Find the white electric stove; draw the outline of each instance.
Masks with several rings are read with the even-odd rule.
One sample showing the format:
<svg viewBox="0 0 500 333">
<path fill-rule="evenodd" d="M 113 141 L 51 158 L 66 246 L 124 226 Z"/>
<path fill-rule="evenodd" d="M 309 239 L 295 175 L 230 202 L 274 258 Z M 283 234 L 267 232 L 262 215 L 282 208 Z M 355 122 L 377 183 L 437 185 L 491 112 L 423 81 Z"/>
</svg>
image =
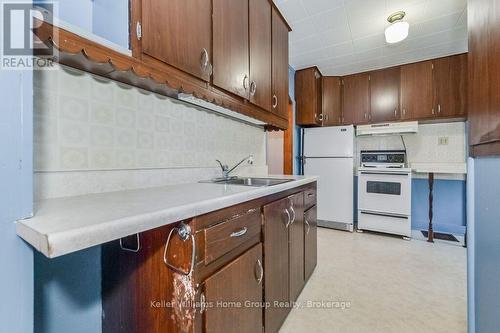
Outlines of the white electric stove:
<svg viewBox="0 0 500 333">
<path fill-rule="evenodd" d="M 399 235 L 409 239 L 411 236 L 411 169 L 406 167 L 406 151 L 361 151 L 361 165 L 358 171 L 358 231 L 368 230 Z"/>
</svg>

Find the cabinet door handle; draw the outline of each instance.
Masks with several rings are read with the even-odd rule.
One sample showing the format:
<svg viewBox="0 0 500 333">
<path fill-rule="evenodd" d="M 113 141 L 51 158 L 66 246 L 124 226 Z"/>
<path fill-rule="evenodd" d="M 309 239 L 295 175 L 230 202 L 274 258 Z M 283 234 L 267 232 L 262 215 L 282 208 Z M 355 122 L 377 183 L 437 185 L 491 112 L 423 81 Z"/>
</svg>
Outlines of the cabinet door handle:
<svg viewBox="0 0 500 333">
<path fill-rule="evenodd" d="M 367 113 L 364 113 L 364 118 L 367 119 Z"/>
<path fill-rule="evenodd" d="M 138 233 L 136 235 L 136 244 L 137 244 L 135 248 L 130 248 L 123 245 L 122 238 L 119 241 L 120 247 L 122 250 L 131 252 L 136 253 L 140 251 L 140 246 L 141 248 L 140 241 L 140 237 Z"/>
<path fill-rule="evenodd" d="M 206 48 L 204 48 L 202 49 L 201 60 L 201 67 L 202 71 L 209 74 L 209 75 L 213 74 L 211 72 L 211 66 L 209 60 L 209 56 L 208 52 Z"/>
<path fill-rule="evenodd" d="M 319 121 L 323 121 L 323 114 L 320 114 L 319 117 Z"/>
<path fill-rule="evenodd" d="M 307 227 L 306 235 L 308 235 L 310 231 L 310 224 L 307 220 L 306 218 L 304 221 Z"/>
<path fill-rule="evenodd" d="M 286 213 L 288 220 L 286 224 L 285 223 L 286 228 L 288 228 L 291 222 L 291 215 L 287 207 L 286 209 L 285 207 L 284 212 Z"/>
<path fill-rule="evenodd" d="M 275 109 L 278 105 L 278 100 L 276 95 L 273 95 L 272 100 L 272 107 Z"/>
<path fill-rule="evenodd" d="M 245 91 L 248 89 L 248 75 L 245 75 L 243 81 L 243 87 Z"/>
<path fill-rule="evenodd" d="M 250 85 L 250 93 L 253 97 L 255 95 L 257 87 L 257 85 L 255 81 L 252 81 Z"/>
<path fill-rule="evenodd" d="M 369 115 L 368 113 L 368 118 L 371 122 L 372 117 L 371 113 Z"/>
<path fill-rule="evenodd" d="M 394 112 L 394 116 L 397 117 L 397 109 L 395 109 Z"/>
<path fill-rule="evenodd" d="M 433 107 L 431 111 L 432 113 L 433 116 L 435 114 L 435 110 Z"/>
<path fill-rule="evenodd" d="M 292 199 L 288 199 L 290 200 L 290 209 L 292 213 L 292 219 L 290 224 L 293 224 L 295 222 L 296 218 L 296 213 L 293 206 L 293 202 Z"/>
<path fill-rule="evenodd" d="M 258 284 L 257 282 L 257 284 L 260 285 L 262 281 L 264 276 L 264 272 L 261 260 L 259 258 L 256 263 L 259 270 L 259 274 L 256 276 Z"/>
<path fill-rule="evenodd" d="M 192 234 L 190 226 L 186 224 L 182 223 L 178 227 L 172 228 L 169 234 L 165 245 L 163 258 L 166 265 L 171 269 L 176 272 L 187 276 L 191 276 L 194 270 L 196 254 L 196 245 L 194 235 Z M 191 238 L 192 248 L 191 262 L 190 269 L 186 272 L 168 262 L 168 250 L 171 237 L 174 231 L 176 231 L 181 240 L 184 242 Z"/>
<path fill-rule="evenodd" d="M 201 315 L 204 311 L 205 313 L 206 307 L 206 298 L 204 293 L 202 292 L 200 296 L 200 313 Z"/>
<path fill-rule="evenodd" d="M 438 105 L 438 114 L 442 113 L 441 112 L 441 107 L 439 103 Z"/>
<path fill-rule="evenodd" d="M 407 115 L 406 114 L 406 110 L 407 109 L 403 108 L 403 116 Z"/>
<path fill-rule="evenodd" d="M 246 234 L 247 230 L 248 230 L 247 227 L 245 227 L 239 231 L 231 233 L 230 236 L 231 237 L 240 237 Z"/>
</svg>

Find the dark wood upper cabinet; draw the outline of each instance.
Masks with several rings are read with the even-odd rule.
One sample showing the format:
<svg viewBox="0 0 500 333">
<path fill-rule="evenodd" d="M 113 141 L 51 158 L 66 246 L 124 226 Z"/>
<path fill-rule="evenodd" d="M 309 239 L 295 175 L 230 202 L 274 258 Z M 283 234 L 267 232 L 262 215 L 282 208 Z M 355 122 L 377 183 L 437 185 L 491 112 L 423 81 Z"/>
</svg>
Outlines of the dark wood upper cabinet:
<svg viewBox="0 0 500 333">
<path fill-rule="evenodd" d="M 272 93 L 271 78 L 272 72 L 271 61 L 272 59 L 271 54 L 272 44 L 271 40 L 272 10 L 272 6 L 268 0 L 249 0 L 249 23 L 250 45 L 250 101 L 254 104 L 259 106 L 267 111 L 271 111 L 271 97 Z"/>
<path fill-rule="evenodd" d="M 500 17 L 498 13 L 498 2 L 494 0 L 468 0 L 468 34 L 469 38 L 468 57 L 468 90 L 469 140 L 471 147 L 471 155 L 476 156 L 485 156 L 500 155 L 500 64 L 498 57 L 500 46 Z"/>
<path fill-rule="evenodd" d="M 290 209 L 292 216 L 292 221 L 289 227 L 289 257 L 290 263 L 289 267 L 290 271 L 290 300 L 294 300 L 297 299 L 305 284 L 304 269 L 304 196 L 302 192 L 289 197 L 290 203 L 289 209 Z"/>
<path fill-rule="evenodd" d="M 264 250 L 265 254 L 264 261 L 265 283 L 265 302 L 271 302 L 271 306 L 266 308 L 264 314 L 264 319 L 266 332 L 277 332 L 284 321 L 290 309 L 286 307 L 272 306 L 275 302 L 289 302 L 289 266 L 290 262 L 288 253 L 289 249 L 289 236 L 288 229 L 290 220 L 288 218 L 290 211 L 286 214 L 286 210 L 289 206 L 289 200 L 286 198 L 281 200 L 265 205 L 263 209 L 264 219 Z"/>
<path fill-rule="evenodd" d="M 296 121 L 297 125 L 309 126 L 314 125 L 321 125 L 323 117 L 322 112 L 322 76 L 320 71 L 315 67 L 305 69 L 295 72 L 295 88 L 296 110 Z"/>
<path fill-rule="evenodd" d="M 168 64 L 206 81 L 210 81 L 212 53 L 211 49 L 212 31 L 211 2 L 204 0 L 192 0 L 188 1 L 182 0 L 141 0 L 142 12 L 142 52 L 152 57 Z M 238 18 L 238 23 L 242 20 Z"/>
<path fill-rule="evenodd" d="M 249 100 L 250 83 L 249 62 L 249 4 L 248 0 L 213 0 L 213 84 L 225 90 Z M 190 38 L 186 34 L 185 38 Z"/>
<path fill-rule="evenodd" d="M 400 119 L 399 105 L 400 85 L 400 67 L 394 67 L 388 69 L 378 70 L 370 73 L 370 94 L 371 116 L 371 121 L 375 123 L 389 121 L 395 121 Z"/>
<path fill-rule="evenodd" d="M 322 77 L 322 104 L 323 122 L 323 126 L 332 126 L 339 125 L 342 123 L 341 92 L 341 81 L 340 77 Z"/>
<path fill-rule="evenodd" d="M 288 38 L 289 30 L 288 26 L 277 10 L 273 6 L 272 11 L 272 95 L 271 99 L 272 107 L 272 112 L 283 118 L 288 118 L 289 83 L 288 58 L 288 54 L 289 50 L 288 45 Z"/>
<path fill-rule="evenodd" d="M 433 60 L 434 68 L 434 107 L 436 111 L 436 116 L 441 117 L 457 117 L 466 115 L 467 99 L 467 54 L 463 54 L 455 56 L 446 57 Z"/>
<path fill-rule="evenodd" d="M 345 124 L 362 124 L 370 122 L 370 87 L 369 74 L 365 73 L 356 74 L 343 77 L 343 122 Z"/>
<path fill-rule="evenodd" d="M 304 217 L 304 265 L 305 279 L 307 280 L 312 274 L 317 264 L 317 210 L 316 205 L 305 212 Z"/>
<path fill-rule="evenodd" d="M 259 276 L 262 272 L 262 245 L 258 244 L 214 274 L 204 281 L 204 291 L 207 303 L 216 305 L 219 302 L 228 302 L 228 304 L 233 304 L 251 302 L 250 304 L 257 304 L 262 301 L 262 285 L 263 279 Z M 262 318 L 262 308 L 257 306 L 253 307 L 221 306 L 214 306 L 212 307 L 207 307 L 204 319 L 204 332 L 210 333 L 229 332 L 236 332 L 247 333 L 262 332 L 263 325 Z"/>
<path fill-rule="evenodd" d="M 435 114 L 435 110 L 433 106 L 433 64 L 431 60 L 422 62 L 401 66 L 401 107 L 402 111 L 401 118 L 405 120 L 412 119 L 421 119 L 432 118 Z"/>
</svg>

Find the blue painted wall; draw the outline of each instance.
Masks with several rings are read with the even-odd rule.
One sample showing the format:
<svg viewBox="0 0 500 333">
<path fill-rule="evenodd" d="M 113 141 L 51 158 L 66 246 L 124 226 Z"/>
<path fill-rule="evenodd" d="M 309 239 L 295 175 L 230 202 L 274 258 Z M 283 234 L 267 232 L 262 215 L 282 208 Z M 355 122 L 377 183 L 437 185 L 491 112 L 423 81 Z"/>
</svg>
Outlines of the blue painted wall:
<svg viewBox="0 0 500 333">
<path fill-rule="evenodd" d="M 433 198 L 433 222 L 435 231 L 447 232 L 461 235 L 465 234 L 466 218 L 466 182 L 459 180 L 448 180 L 436 179 L 434 183 Z M 427 230 L 428 226 L 428 204 L 429 188 L 427 179 L 412 179 L 412 229 L 419 230 Z"/>
<path fill-rule="evenodd" d="M 500 186 L 500 157 L 494 158 L 477 158 L 474 162 L 474 191 L 475 199 L 474 206 L 475 210 L 474 217 L 474 257 L 473 261 L 474 269 L 474 296 L 475 318 L 475 332 L 488 333 L 498 332 L 500 321 L 499 317 L 500 313 Z"/>
<path fill-rule="evenodd" d="M 32 215 L 33 192 L 32 178 L 33 168 L 32 164 L 33 146 L 32 130 L 33 124 L 32 96 L 33 94 L 31 70 L 0 70 L 0 87 L 2 104 L 0 116 L 0 265 L 2 269 L 0 275 L 0 332 L 28 333 L 33 331 L 33 250 L 16 235 L 15 226 L 15 221 Z"/>
</svg>

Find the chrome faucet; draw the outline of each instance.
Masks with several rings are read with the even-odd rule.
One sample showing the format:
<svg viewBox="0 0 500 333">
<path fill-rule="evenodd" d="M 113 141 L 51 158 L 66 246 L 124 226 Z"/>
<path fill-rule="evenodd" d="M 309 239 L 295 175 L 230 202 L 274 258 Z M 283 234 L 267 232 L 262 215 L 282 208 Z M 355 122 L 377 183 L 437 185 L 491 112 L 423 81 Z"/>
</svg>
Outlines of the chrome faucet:
<svg viewBox="0 0 500 333">
<path fill-rule="evenodd" d="M 227 164 L 223 164 L 220 160 L 217 159 L 216 162 L 218 162 L 221 168 L 222 172 L 222 178 L 227 180 L 227 179 L 231 178 L 230 175 L 230 173 L 234 171 L 237 167 L 241 165 L 243 162 L 248 161 L 248 164 L 252 165 L 254 156 L 252 155 L 248 155 L 234 166 L 231 169 Z"/>
</svg>

